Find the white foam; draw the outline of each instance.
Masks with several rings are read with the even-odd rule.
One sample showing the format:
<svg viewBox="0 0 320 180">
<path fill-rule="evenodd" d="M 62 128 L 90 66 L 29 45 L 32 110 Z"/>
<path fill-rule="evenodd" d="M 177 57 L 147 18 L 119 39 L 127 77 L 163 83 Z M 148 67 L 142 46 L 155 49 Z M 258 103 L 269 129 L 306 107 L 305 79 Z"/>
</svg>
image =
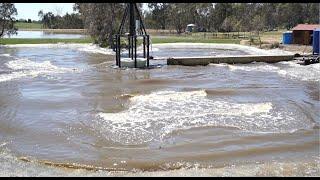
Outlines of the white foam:
<svg viewBox="0 0 320 180">
<path fill-rule="evenodd" d="M 228 67 L 231 71 L 239 71 L 237 70 L 252 72 L 250 71 L 266 72 L 270 73 L 271 72 L 278 73 L 280 76 L 291 79 L 295 79 L 305 81 L 320 81 L 320 64 L 318 63 L 305 66 L 297 64 L 297 62 L 295 61 L 289 61 L 287 62 L 281 62 L 274 64 L 261 63 L 257 63 L 242 65 L 228 65 L 224 64 L 219 66 L 224 66 Z M 216 66 L 218 65 L 211 64 L 211 65 Z M 283 66 L 278 66 L 281 65 Z"/>
<path fill-rule="evenodd" d="M 0 54 L 0 56 L 11 57 L 11 55 L 9 54 Z"/>
<path fill-rule="evenodd" d="M 113 49 L 103 48 L 102 48 L 97 45 L 89 43 L 78 44 L 76 43 L 58 43 L 54 44 L 25 44 L 7 45 L 1 45 L 5 47 L 18 48 L 30 48 L 28 47 L 37 48 L 67 48 L 74 49 L 85 52 L 92 53 L 109 54 L 111 55 L 116 53 L 111 50 Z"/>
<path fill-rule="evenodd" d="M 74 72 L 75 70 L 76 69 L 59 67 L 58 66 L 52 65 L 50 61 L 39 62 L 35 62 L 28 59 L 19 59 L 11 61 L 10 61 L 5 64 L 9 69 L 11 69 L 15 71 L 9 74 L 1 74 L 0 77 L 0 82 L 9 81 L 15 79 L 19 79 L 25 77 L 36 77 L 40 75 L 45 75 L 59 73 Z"/>
<path fill-rule="evenodd" d="M 98 45 L 94 44 L 85 43 L 81 44 L 73 43 L 58 43 L 54 44 L 25 44 L 7 45 L 3 45 L 4 47 L 19 48 L 24 47 L 29 48 L 27 47 L 40 48 L 65 48 L 76 49 L 76 50 L 85 52 L 90 53 L 97 53 L 109 55 L 115 55 L 115 52 L 111 49 L 99 47 Z M 142 54 L 143 52 L 142 46 L 141 46 L 137 48 L 137 52 L 138 54 Z M 149 50 L 153 52 L 155 51 L 159 51 L 159 49 L 157 48 L 153 48 Z"/>
<path fill-rule="evenodd" d="M 304 81 L 320 81 L 320 63 L 312 64 L 306 66 L 297 64 L 296 62 L 282 62 L 279 64 L 286 64 L 288 68 L 282 69 L 279 71 L 278 72 L 281 76 L 290 78 L 294 79 L 298 79 Z"/>
<path fill-rule="evenodd" d="M 115 53 L 112 49 L 102 48 L 96 45 L 92 44 L 88 45 L 84 46 L 86 47 L 81 47 L 76 50 L 87 52 L 90 53 L 97 53 L 111 55 L 115 55 Z"/>
<path fill-rule="evenodd" d="M 180 92 L 170 91 L 160 91 L 145 95 L 140 95 L 130 98 L 130 104 L 128 109 L 124 111 L 116 113 L 107 113 L 101 112 L 97 114 L 96 127 L 102 134 L 114 141 L 126 144 L 137 144 L 155 140 L 161 140 L 169 134 L 176 130 L 187 129 L 195 127 L 215 126 L 218 127 L 235 127 L 242 130 L 256 132 L 290 132 L 300 128 L 308 128 L 313 125 L 305 118 L 300 118 L 295 117 L 295 113 L 288 110 L 275 110 L 271 102 L 253 103 L 238 103 L 208 99 L 205 91 Z"/>
<path fill-rule="evenodd" d="M 92 45 L 89 43 L 82 43 L 84 44 L 76 43 L 58 43 L 54 44 L 21 44 L 5 45 L 0 45 L 4 47 L 17 48 L 24 47 L 28 48 L 28 47 L 45 48 L 59 48 L 76 47 L 84 47 Z"/>
<path fill-rule="evenodd" d="M 228 65 L 228 68 L 232 71 L 240 70 L 245 71 L 260 71 L 267 72 L 274 71 L 278 71 L 280 68 L 273 65 L 269 65 L 264 63 L 261 65 L 257 64 L 245 65 Z"/>
</svg>

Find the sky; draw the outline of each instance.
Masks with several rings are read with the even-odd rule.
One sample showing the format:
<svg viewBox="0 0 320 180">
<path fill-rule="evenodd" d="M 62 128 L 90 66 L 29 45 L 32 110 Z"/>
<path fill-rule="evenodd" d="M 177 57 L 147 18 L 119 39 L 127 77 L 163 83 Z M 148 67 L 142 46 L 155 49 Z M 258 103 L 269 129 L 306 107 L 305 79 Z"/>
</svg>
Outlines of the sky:
<svg viewBox="0 0 320 180">
<path fill-rule="evenodd" d="M 51 12 L 57 15 L 57 13 L 62 16 L 66 14 L 67 13 L 73 13 L 73 7 L 74 3 L 14 3 L 17 10 L 18 14 L 16 17 L 16 19 L 24 19 L 39 20 L 38 13 L 42 9 L 44 13 Z M 144 9 L 148 6 L 144 3 L 143 8 Z"/>
<path fill-rule="evenodd" d="M 17 10 L 18 14 L 16 17 L 16 19 L 24 19 L 39 20 L 38 13 L 41 9 L 45 13 L 49 12 L 49 11 L 54 13 L 56 16 L 58 12 L 61 15 L 68 13 L 66 12 L 71 13 L 73 12 L 73 4 L 75 3 L 14 3 Z"/>
</svg>

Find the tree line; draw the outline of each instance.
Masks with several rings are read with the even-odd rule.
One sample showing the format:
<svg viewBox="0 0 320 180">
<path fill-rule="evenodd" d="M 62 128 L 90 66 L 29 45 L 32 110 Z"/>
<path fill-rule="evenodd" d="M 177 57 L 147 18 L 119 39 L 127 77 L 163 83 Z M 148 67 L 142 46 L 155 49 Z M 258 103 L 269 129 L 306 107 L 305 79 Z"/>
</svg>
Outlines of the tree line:
<svg viewBox="0 0 320 180">
<path fill-rule="evenodd" d="M 211 32 L 217 31 L 222 32 L 246 32 L 267 30 L 281 28 L 289 29 L 300 23 L 319 24 L 319 3 L 147 3 L 148 10 L 143 12 L 142 15 L 147 29 L 173 29 L 179 34 L 184 32 L 187 24 L 195 24 L 204 29 Z M 55 15 L 51 12 L 45 13 L 41 10 L 38 14 L 45 28 L 57 28 L 68 29 L 66 28 L 78 29 L 85 28 L 90 36 L 100 45 L 105 46 L 112 44 L 112 38 L 118 28 L 125 9 L 125 3 L 74 3 L 74 9 L 78 13 L 67 14 L 63 16 Z M 0 3 L 0 36 L 6 32 L 14 32 L 14 27 L 12 21 L 17 13 L 13 3 Z M 142 10 L 142 4 L 138 2 L 138 7 Z"/>
<path fill-rule="evenodd" d="M 319 24 L 319 3 L 147 3 L 149 9 L 143 13 L 146 29 L 173 29 L 179 34 L 184 32 L 187 24 L 195 24 L 204 29 L 211 32 L 215 31 L 224 32 L 244 32 L 259 31 L 283 28 L 289 29 L 300 23 Z M 110 44 L 112 41 L 112 36 L 116 31 L 119 26 L 125 7 L 125 3 L 76 3 L 75 7 L 81 15 L 84 21 L 84 25 L 87 29 L 90 35 L 95 38 L 97 43 L 104 44 Z M 142 4 L 138 3 L 141 10 Z"/>
<path fill-rule="evenodd" d="M 55 15 L 51 12 L 44 13 L 41 9 L 38 13 L 39 18 L 40 16 L 41 22 L 44 28 L 55 29 L 82 29 L 84 28 L 84 24 L 81 16 L 77 13 L 73 13 L 69 14 L 67 12 L 64 16 L 56 15 Z"/>
<path fill-rule="evenodd" d="M 319 3 L 147 3 L 150 10 L 145 13 L 145 17 L 148 28 L 157 29 L 175 29 L 177 33 L 182 33 L 184 30 L 187 24 L 195 24 L 209 31 L 217 31 L 221 32 L 240 31 L 268 30 L 278 28 L 290 29 L 300 23 L 319 24 Z"/>
</svg>

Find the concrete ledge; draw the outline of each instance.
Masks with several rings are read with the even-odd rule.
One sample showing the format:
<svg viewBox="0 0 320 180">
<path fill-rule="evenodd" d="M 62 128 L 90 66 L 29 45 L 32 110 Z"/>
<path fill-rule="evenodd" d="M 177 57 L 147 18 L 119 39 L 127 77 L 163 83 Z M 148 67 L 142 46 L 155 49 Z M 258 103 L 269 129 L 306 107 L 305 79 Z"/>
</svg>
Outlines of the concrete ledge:
<svg viewBox="0 0 320 180">
<path fill-rule="evenodd" d="M 167 60 L 167 64 L 170 65 L 181 65 L 188 66 L 207 65 L 211 63 L 222 63 L 233 64 L 242 63 L 240 64 L 255 62 L 259 62 L 274 63 L 282 61 L 290 61 L 294 59 L 294 55 L 245 55 L 241 56 L 219 56 L 221 57 L 216 56 L 212 56 L 194 57 L 176 57 L 168 58 Z"/>
</svg>

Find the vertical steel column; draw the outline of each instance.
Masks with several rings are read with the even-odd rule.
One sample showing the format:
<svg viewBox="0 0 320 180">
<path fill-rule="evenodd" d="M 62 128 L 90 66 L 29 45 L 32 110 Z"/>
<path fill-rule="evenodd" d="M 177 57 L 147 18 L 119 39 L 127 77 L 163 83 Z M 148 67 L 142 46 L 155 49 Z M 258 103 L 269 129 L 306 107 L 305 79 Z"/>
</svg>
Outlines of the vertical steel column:
<svg viewBox="0 0 320 180">
<path fill-rule="evenodd" d="M 133 36 L 129 37 L 131 38 L 131 59 L 133 60 L 134 53 L 134 49 L 133 45 L 134 41 Z"/>
<path fill-rule="evenodd" d="M 135 34 L 136 36 L 135 20 L 135 14 L 134 9 L 135 11 L 134 7 L 135 3 L 129 3 L 129 11 L 130 19 L 129 26 L 130 24 L 129 30 L 130 28 L 129 36 L 131 36 L 131 57 L 132 61 L 135 55 L 136 56 L 136 45 L 134 45 L 134 43 L 136 44 L 135 39 L 136 41 Z M 136 62 L 136 57 L 135 59 Z"/>
<path fill-rule="evenodd" d="M 135 51 L 134 55 L 135 57 L 134 56 L 135 63 L 134 61 L 135 65 L 135 68 L 137 68 L 137 37 L 135 34 L 134 38 L 135 46 L 134 44 L 135 49 L 134 47 Z"/>
<path fill-rule="evenodd" d="M 118 39 L 118 35 L 115 35 L 116 47 L 116 63 L 117 67 L 119 64 L 118 57 L 119 59 L 118 54 L 119 48 Z"/>
<path fill-rule="evenodd" d="M 129 8 L 130 22 L 129 21 L 130 27 L 130 35 L 132 35 L 132 36 L 136 34 L 135 31 L 135 16 L 134 7 L 134 3 L 129 3 Z"/>
<path fill-rule="evenodd" d="M 125 27 L 126 18 L 128 17 L 129 19 L 129 34 L 123 37 L 128 39 L 128 51 L 128 58 L 135 61 L 134 62 L 134 67 L 137 68 L 137 58 L 138 54 L 137 53 L 138 35 L 141 35 L 143 38 L 143 58 L 147 58 L 147 66 L 149 67 L 150 54 L 149 53 L 150 41 L 150 37 L 147 33 L 144 26 L 139 10 L 136 4 L 137 3 L 127 3 L 127 4 L 123 18 L 122 18 L 120 27 L 116 36 L 116 63 L 120 68 L 121 66 L 121 34 Z M 136 23 L 136 18 L 140 22 L 141 23 Z M 135 28 L 137 24 L 139 24 L 139 25 L 138 29 Z"/>
<path fill-rule="evenodd" d="M 149 41 L 149 35 L 146 35 L 147 39 L 147 67 L 149 67 L 149 44 L 150 46 Z"/>
<path fill-rule="evenodd" d="M 119 48 L 118 49 L 118 66 L 121 67 L 121 48 L 120 39 L 120 35 L 118 35 L 117 38 L 117 43 Z"/>
<path fill-rule="evenodd" d="M 146 46 L 145 40 L 146 40 L 145 36 L 143 36 L 143 58 L 146 58 L 146 50 L 145 46 Z"/>
<path fill-rule="evenodd" d="M 131 56 L 131 40 L 129 35 L 128 37 L 128 58 L 132 57 Z"/>
</svg>

